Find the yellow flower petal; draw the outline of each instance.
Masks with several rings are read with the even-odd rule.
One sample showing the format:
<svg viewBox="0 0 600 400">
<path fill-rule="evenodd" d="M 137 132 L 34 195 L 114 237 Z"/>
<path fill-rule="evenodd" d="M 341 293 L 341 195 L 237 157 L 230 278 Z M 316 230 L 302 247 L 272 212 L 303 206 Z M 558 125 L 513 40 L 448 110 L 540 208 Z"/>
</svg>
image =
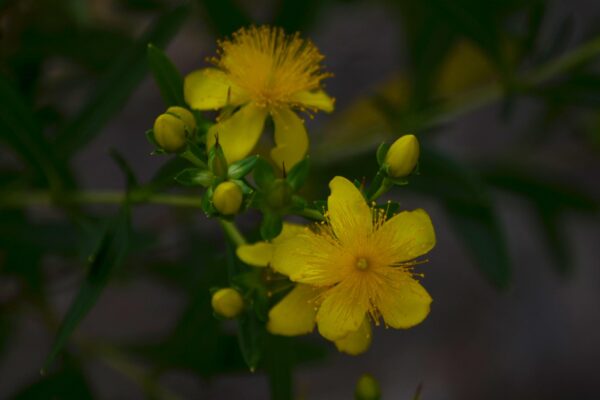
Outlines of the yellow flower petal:
<svg viewBox="0 0 600 400">
<path fill-rule="evenodd" d="M 369 298 L 363 287 L 359 284 L 349 284 L 347 279 L 323 294 L 324 299 L 318 311 L 316 320 L 318 325 L 319 333 L 328 340 L 335 341 L 343 338 L 350 333 L 358 330 L 363 322 L 369 307 Z"/>
<path fill-rule="evenodd" d="M 329 222 L 335 234 L 342 243 L 348 243 L 358 235 L 368 236 L 372 230 L 372 213 L 363 196 L 353 183 L 345 178 L 337 176 L 331 180 L 329 185 L 331 193 L 328 199 L 328 212 Z"/>
<path fill-rule="evenodd" d="M 393 286 L 389 286 L 382 291 L 375 301 L 376 305 L 384 320 L 386 325 L 399 329 L 406 329 L 414 326 L 420 323 L 426 318 L 429 313 L 432 300 L 430 296 L 424 288 L 418 282 L 407 275 L 404 279 L 394 279 Z"/>
<path fill-rule="evenodd" d="M 267 112 L 264 108 L 258 107 L 250 102 L 228 118 L 212 126 L 207 133 L 207 148 L 210 149 L 216 142 L 217 136 L 226 158 L 229 163 L 235 162 L 244 158 L 252 151 L 258 141 L 263 130 L 265 120 Z"/>
<path fill-rule="evenodd" d="M 396 215 L 384 223 L 382 227 L 376 231 L 374 239 L 380 243 L 381 248 L 389 251 L 396 262 L 409 261 L 427 253 L 434 247 L 436 242 L 434 229 L 429 215 L 423 209 L 419 209 L 412 211 L 405 211 Z"/>
<path fill-rule="evenodd" d="M 328 96 L 325 92 L 321 90 L 315 91 L 302 91 L 295 94 L 291 97 L 292 101 L 297 103 L 302 106 L 309 108 L 313 108 L 325 111 L 326 112 L 332 112 L 334 109 L 334 105 L 335 101 L 332 97 Z"/>
<path fill-rule="evenodd" d="M 340 351 L 352 355 L 357 355 L 363 353 L 369 348 L 372 341 L 372 332 L 370 323 L 367 317 L 365 318 L 362 324 L 357 331 L 349 333 L 348 335 L 341 339 L 335 341 L 336 348 Z"/>
<path fill-rule="evenodd" d="M 344 256 L 334 244 L 323 240 L 321 237 L 310 231 L 305 229 L 303 232 L 278 244 L 275 249 L 271 265 L 274 270 L 289 277 L 292 281 L 310 284 L 316 286 L 329 286 L 335 284 L 340 281 L 346 271 L 345 267 L 337 268 L 331 268 Z"/>
<path fill-rule="evenodd" d="M 271 157 L 277 166 L 281 168 L 284 163 L 288 170 L 304 158 L 308 149 L 309 143 L 307 134 L 304 122 L 295 112 L 288 108 L 280 108 L 271 112 L 275 127 L 275 131 L 274 138 L 276 147 L 271 150 Z"/>
<path fill-rule="evenodd" d="M 202 110 L 219 109 L 227 105 L 238 105 L 244 102 L 246 98 L 241 90 L 233 85 L 225 73 L 215 68 L 205 68 L 207 69 L 196 70 L 185 77 L 184 84 L 184 98 L 191 108 Z"/>
<path fill-rule="evenodd" d="M 267 267 L 271 262 L 275 248 L 275 245 L 279 244 L 286 240 L 291 238 L 304 231 L 307 227 L 297 224 L 284 222 L 282 231 L 271 243 L 263 241 L 252 244 L 239 245 L 236 250 L 238 258 L 249 265 L 257 267 Z"/>
<path fill-rule="evenodd" d="M 294 289 L 269 311 L 269 320 L 267 324 L 267 328 L 271 333 L 276 334 L 290 336 L 306 334 L 310 333 L 314 328 L 315 323 L 316 307 L 315 300 L 318 294 L 316 290 L 308 285 L 297 284 Z"/>
<path fill-rule="evenodd" d="M 276 245 L 283 243 L 284 241 L 296 236 L 306 231 L 307 227 L 303 225 L 293 223 L 285 222 L 284 221 L 282 230 L 280 234 L 276 238 L 272 240 L 272 243 Z"/>
<path fill-rule="evenodd" d="M 273 255 L 274 247 L 273 243 L 263 242 L 258 242 L 253 244 L 240 245 L 236 250 L 237 257 L 247 264 L 256 267 L 267 267 L 271 261 Z"/>
</svg>

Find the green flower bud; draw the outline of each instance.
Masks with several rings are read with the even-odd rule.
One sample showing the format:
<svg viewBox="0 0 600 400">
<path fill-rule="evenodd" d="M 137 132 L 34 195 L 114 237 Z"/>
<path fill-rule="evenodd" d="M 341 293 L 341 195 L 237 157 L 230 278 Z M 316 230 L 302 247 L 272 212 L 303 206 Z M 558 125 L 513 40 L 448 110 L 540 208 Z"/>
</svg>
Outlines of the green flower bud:
<svg viewBox="0 0 600 400">
<path fill-rule="evenodd" d="M 219 184 L 214 191 L 212 199 L 214 207 L 223 215 L 232 215 L 237 213 L 242 205 L 243 195 L 241 188 L 237 184 L 227 181 Z"/>
<path fill-rule="evenodd" d="M 212 296 L 211 303 L 212 307 L 216 314 L 226 318 L 234 318 L 240 314 L 244 307 L 244 302 L 242 297 L 238 291 L 232 288 L 223 288 L 215 292 Z"/>
<path fill-rule="evenodd" d="M 355 393 L 355 400 L 379 400 L 381 397 L 381 393 L 379 384 L 373 376 L 369 374 L 363 374 L 359 379 L 356 386 Z"/>
<path fill-rule="evenodd" d="M 418 160 L 420 151 L 418 139 L 414 135 L 410 134 L 401 137 L 394 142 L 389 149 L 385 157 L 385 163 L 389 176 L 395 178 L 400 178 L 408 176 L 414 169 Z"/>
<path fill-rule="evenodd" d="M 155 120 L 154 127 L 154 137 L 159 146 L 168 152 L 177 152 L 181 150 L 185 147 L 187 137 L 194 132 L 196 125 L 195 119 L 192 113 L 186 109 L 181 107 L 174 106 L 167 109 L 166 113 L 162 114 Z"/>
<path fill-rule="evenodd" d="M 267 192 L 266 202 L 269 208 L 273 210 L 280 210 L 284 209 L 289 206 L 292 200 L 292 189 L 290 185 L 286 180 L 282 179 L 275 179 L 272 184 L 269 188 Z"/>
</svg>

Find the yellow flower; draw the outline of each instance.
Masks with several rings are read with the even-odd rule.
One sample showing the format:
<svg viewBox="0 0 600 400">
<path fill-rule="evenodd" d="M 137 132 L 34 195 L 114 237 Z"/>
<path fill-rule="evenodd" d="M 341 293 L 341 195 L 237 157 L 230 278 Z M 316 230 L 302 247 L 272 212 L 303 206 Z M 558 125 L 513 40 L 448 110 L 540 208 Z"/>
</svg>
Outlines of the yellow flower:
<svg viewBox="0 0 600 400">
<path fill-rule="evenodd" d="M 318 306 L 318 297 L 319 289 L 309 285 L 297 284 L 287 296 L 270 310 L 267 328 L 271 333 L 288 336 L 293 336 L 311 333 L 314 329 L 316 313 Z M 267 267 L 271 263 L 276 247 L 287 240 L 305 231 L 306 227 L 301 225 L 290 223 L 283 223 L 282 233 L 270 242 L 263 241 L 252 244 L 247 244 L 239 246 L 236 251 L 239 258 L 247 264 L 256 267 Z M 357 332 L 334 342 L 339 351 L 355 355 L 363 352 L 369 347 L 371 340 L 371 330 L 369 322 L 365 322 Z"/>
<path fill-rule="evenodd" d="M 369 347 L 372 337 L 369 318 L 377 323 L 381 317 L 387 326 L 398 328 L 409 328 L 421 322 L 429 313 L 431 297 L 414 277 L 412 270 L 416 258 L 427 253 L 435 244 L 435 235 L 429 216 L 422 210 L 402 212 L 387 220 L 381 210 L 371 209 L 355 186 L 345 178 L 337 177 L 330 182 L 331 193 L 328 203 L 327 223 L 313 229 L 292 225 L 285 225 L 281 235 L 270 243 L 264 242 L 238 247 L 237 254 L 245 263 L 257 266 L 270 266 L 297 283 L 293 290 L 270 310 L 267 328 L 271 333 L 290 336 L 311 333 L 317 323 L 321 335 L 334 342 L 338 350 L 355 355 L 363 352 Z"/>
<path fill-rule="evenodd" d="M 298 325 L 299 321 L 293 321 L 300 314 L 301 305 L 311 310 L 321 335 L 340 346 L 340 342 L 348 347 L 357 347 L 370 339 L 369 318 L 378 324 L 380 317 L 387 326 L 399 329 L 409 328 L 422 322 L 429 313 L 431 298 L 415 278 L 413 271 L 416 258 L 425 254 L 435 246 L 435 235 L 431 221 L 426 211 L 420 210 L 402 212 L 387 220 L 384 212 L 369 207 L 359 190 L 346 178 L 336 177 L 330 182 L 331 194 L 328 199 L 327 223 L 322 224 L 314 230 L 308 229 L 278 245 L 275 249 L 271 262 L 272 268 L 300 284 L 271 311 L 280 319 L 269 323 L 273 325 Z M 306 317 L 306 329 L 311 318 Z"/>
<path fill-rule="evenodd" d="M 279 167 L 284 163 L 288 169 L 304 157 L 308 148 L 308 138 L 303 121 L 293 109 L 332 112 L 334 101 L 321 88 L 321 81 L 331 75 L 322 71 L 321 62 L 324 58 L 312 42 L 301 39 L 298 34 L 286 35 L 282 29 L 265 26 L 243 28 L 234 33 L 231 39 L 220 42 L 218 56 L 210 60 L 216 67 L 194 71 L 185 78 L 184 89 L 185 99 L 191 107 L 199 110 L 224 109 L 217 123 L 207 133 L 207 148 L 214 146 L 217 135 L 228 162 L 234 162 L 247 156 L 255 146 L 261 135 L 266 117 L 271 115 L 275 126 L 275 146 L 270 153 L 272 158 Z M 230 112 L 239 107 L 238 111 Z"/>
</svg>

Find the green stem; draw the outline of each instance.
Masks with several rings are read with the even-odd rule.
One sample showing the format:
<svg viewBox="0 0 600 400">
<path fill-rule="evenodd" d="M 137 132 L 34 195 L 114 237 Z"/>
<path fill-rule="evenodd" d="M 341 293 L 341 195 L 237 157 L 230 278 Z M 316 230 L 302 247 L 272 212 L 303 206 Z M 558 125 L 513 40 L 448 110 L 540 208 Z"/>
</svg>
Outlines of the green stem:
<svg viewBox="0 0 600 400">
<path fill-rule="evenodd" d="M 183 152 L 179 153 L 179 156 L 189 161 L 196 166 L 202 169 L 208 169 L 206 163 L 196 156 L 188 147 Z"/>
<path fill-rule="evenodd" d="M 295 214 L 312 220 L 319 221 L 324 221 L 325 219 L 324 215 L 319 211 L 315 209 L 307 208 L 306 208 L 301 211 L 295 212 L 293 213 Z"/>
<path fill-rule="evenodd" d="M 38 191 L 24 192 L 16 192 L 0 193 L 0 208 L 21 208 L 27 206 L 51 206 L 57 203 L 56 199 L 47 191 Z M 126 194 L 121 191 L 112 191 L 82 191 L 61 193 L 59 202 L 65 204 L 120 204 L 125 200 Z M 182 207 L 201 208 L 201 200 L 199 196 L 168 194 L 150 194 L 132 191 L 130 198 L 132 203 L 137 204 L 144 203 Z"/>
<path fill-rule="evenodd" d="M 389 190 L 393 185 L 389 180 L 384 178 L 384 179 L 379 187 L 368 199 L 369 202 L 374 201 Z"/>
<path fill-rule="evenodd" d="M 247 243 L 244 237 L 233 222 L 220 218 L 218 220 L 221 226 L 226 234 L 233 243 L 237 246 L 243 245 Z"/>
</svg>

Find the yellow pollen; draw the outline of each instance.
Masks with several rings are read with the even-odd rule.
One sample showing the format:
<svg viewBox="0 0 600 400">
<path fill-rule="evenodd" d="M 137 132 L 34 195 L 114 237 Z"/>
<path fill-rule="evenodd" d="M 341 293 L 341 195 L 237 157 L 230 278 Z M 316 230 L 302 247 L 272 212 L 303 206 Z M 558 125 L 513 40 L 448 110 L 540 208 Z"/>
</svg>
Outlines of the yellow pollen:
<svg viewBox="0 0 600 400">
<path fill-rule="evenodd" d="M 363 257 L 362 257 L 358 259 L 356 263 L 356 268 L 360 269 L 358 270 L 363 270 L 367 269 L 369 265 L 367 259 Z"/>
<path fill-rule="evenodd" d="M 264 107 L 299 106 L 293 101 L 293 96 L 298 92 L 315 90 L 320 88 L 321 80 L 332 75 L 322 71 L 321 61 L 324 57 L 312 42 L 300 38 L 299 34 L 286 35 L 283 29 L 266 26 L 252 26 L 248 28 L 242 28 L 233 34 L 231 39 L 219 42 L 218 57 L 209 60 L 227 74 L 229 79 L 237 86 L 247 93 L 251 99 L 256 105 Z"/>
</svg>

